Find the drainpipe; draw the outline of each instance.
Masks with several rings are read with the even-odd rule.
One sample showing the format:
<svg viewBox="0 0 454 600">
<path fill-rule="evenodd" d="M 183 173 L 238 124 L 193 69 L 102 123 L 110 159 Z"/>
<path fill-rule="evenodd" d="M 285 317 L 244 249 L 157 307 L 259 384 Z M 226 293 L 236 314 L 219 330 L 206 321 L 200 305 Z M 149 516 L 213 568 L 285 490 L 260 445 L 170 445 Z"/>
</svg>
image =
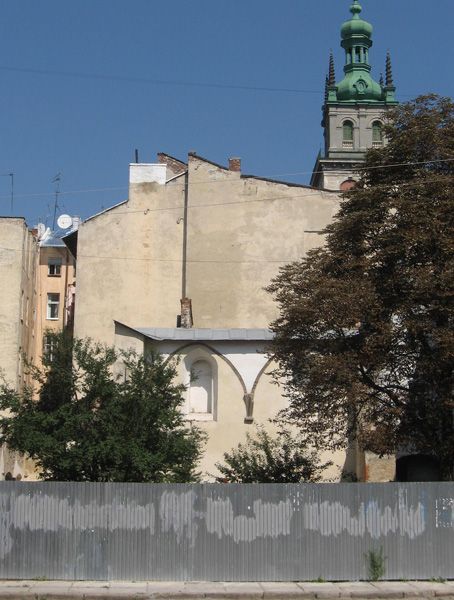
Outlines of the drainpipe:
<svg viewBox="0 0 454 600">
<path fill-rule="evenodd" d="M 186 171 L 185 175 L 184 196 L 183 230 L 183 237 L 182 260 L 182 280 L 181 297 L 182 299 L 186 298 L 187 284 L 187 247 L 188 239 L 187 241 L 188 233 L 188 198 L 189 192 L 188 188 L 189 178 L 189 171 Z"/>
</svg>

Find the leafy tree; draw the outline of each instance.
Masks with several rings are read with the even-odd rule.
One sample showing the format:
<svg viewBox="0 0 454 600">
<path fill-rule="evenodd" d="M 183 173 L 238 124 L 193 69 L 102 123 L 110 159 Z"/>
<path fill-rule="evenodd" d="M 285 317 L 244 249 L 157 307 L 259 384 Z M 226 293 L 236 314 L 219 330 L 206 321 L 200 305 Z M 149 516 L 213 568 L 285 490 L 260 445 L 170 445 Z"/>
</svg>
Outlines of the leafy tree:
<svg viewBox="0 0 454 600">
<path fill-rule="evenodd" d="M 321 448 L 340 448 L 355 435 L 361 447 L 382 455 L 403 448 L 435 457 L 439 461 L 443 479 L 454 479 L 454 403 L 453 399 L 454 331 L 454 197 L 453 182 L 454 160 L 454 105 L 452 100 L 429 95 L 399 106 L 387 115 L 384 131 L 388 143 L 385 147 L 369 151 L 356 188 L 345 194 L 337 218 L 326 230 L 326 246 L 310 252 L 306 258 L 283 268 L 269 288 L 279 304 L 280 315 L 272 326 L 276 336 L 273 350 L 278 363 L 277 376 L 285 378 L 290 403 L 281 417 L 300 426 L 304 437 Z"/>
<path fill-rule="evenodd" d="M 224 454 L 224 463 L 217 463 L 216 467 L 223 476 L 217 479 L 231 483 L 296 483 L 308 481 L 314 482 L 320 480 L 322 471 L 332 463 L 320 464 L 316 452 L 307 450 L 298 436 L 282 427 L 274 438 L 262 428 L 258 427 L 256 431 L 256 437 L 252 437 L 248 432 L 246 436 L 246 443 L 237 445 L 238 447 Z"/>
<path fill-rule="evenodd" d="M 52 342 L 52 353 L 44 356 L 42 369 L 30 367 L 34 385 L 17 394 L 5 385 L 0 388 L 0 409 L 5 412 L 0 420 L 0 428 L 5 442 L 13 449 L 27 454 L 34 460 L 43 479 L 64 481 L 187 482 L 197 480 L 196 465 L 201 453 L 203 435 L 197 428 L 187 427 L 180 409 L 183 399 L 184 386 L 174 384 L 175 365 L 156 355 L 140 357 L 132 353 L 121 355 L 113 348 L 95 344 L 88 340 L 73 340 L 64 334 L 50 334 Z M 123 374 L 115 375 L 120 357 L 124 366 Z"/>
</svg>

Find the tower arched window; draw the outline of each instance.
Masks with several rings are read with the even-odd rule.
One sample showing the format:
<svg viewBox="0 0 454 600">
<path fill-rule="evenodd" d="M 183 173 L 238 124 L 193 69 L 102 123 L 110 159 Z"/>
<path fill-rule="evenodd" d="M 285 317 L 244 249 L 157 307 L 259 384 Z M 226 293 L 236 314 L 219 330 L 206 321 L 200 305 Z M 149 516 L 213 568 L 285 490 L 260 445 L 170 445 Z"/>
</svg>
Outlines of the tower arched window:
<svg viewBox="0 0 454 600">
<path fill-rule="evenodd" d="M 383 132 L 382 125 L 380 121 L 374 121 L 372 124 L 372 146 L 374 147 L 378 147 L 383 145 Z"/>
<path fill-rule="evenodd" d="M 354 134 L 354 126 L 352 121 L 348 120 L 346 120 L 343 124 L 343 147 L 348 148 L 353 148 Z"/>
</svg>

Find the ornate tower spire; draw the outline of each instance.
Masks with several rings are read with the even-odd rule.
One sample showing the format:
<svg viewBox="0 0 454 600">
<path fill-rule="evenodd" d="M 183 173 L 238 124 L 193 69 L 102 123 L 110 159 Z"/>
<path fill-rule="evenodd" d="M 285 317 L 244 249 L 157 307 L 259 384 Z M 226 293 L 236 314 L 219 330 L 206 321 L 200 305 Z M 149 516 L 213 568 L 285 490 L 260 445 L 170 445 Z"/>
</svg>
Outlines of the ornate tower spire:
<svg viewBox="0 0 454 600">
<path fill-rule="evenodd" d="M 344 68 L 345 78 L 337 85 L 337 101 L 344 103 L 366 103 L 383 101 L 383 92 L 381 87 L 371 76 L 371 66 L 369 60 L 369 51 L 373 44 L 372 38 L 373 28 L 371 24 L 361 18 L 362 7 L 358 0 L 353 0 L 350 8 L 351 18 L 342 25 L 341 32 L 342 39 L 341 44 L 345 51 L 345 64 Z"/>
<path fill-rule="evenodd" d="M 391 58 L 389 50 L 388 50 L 386 58 L 386 86 L 389 87 L 393 87 L 394 83 L 393 82 L 392 65 Z"/>
<path fill-rule="evenodd" d="M 332 48 L 330 51 L 329 64 L 328 86 L 334 86 L 335 84 L 335 71 L 334 58 Z"/>
<path fill-rule="evenodd" d="M 345 53 L 345 61 L 343 77 L 336 81 L 333 51 L 330 51 L 328 72 L 326 76 L 324 102 L 322 109 L 322 124 L 325 142 L 323 153 L 319 154 L 311 180 L 311 185 L 328 189 L 344 189 L 343 185 L 351 185 L 351 178 L 356 179 L 359 167 L 363 162 L 368 148 L 384 145 L 385 141 L 381 135 L 381 126 L 385 112 L 397 104 L 393 79 L 390 55 L 386 60 L 386 71 L 376 79 L 371 74 L 370 51 L 373 45 L 373 26 L 362 18 L 362 7 L 359 0 L 349 0 L 351 17 L 343 23 L 341 30 L 341 45 Z"/>
</svg>

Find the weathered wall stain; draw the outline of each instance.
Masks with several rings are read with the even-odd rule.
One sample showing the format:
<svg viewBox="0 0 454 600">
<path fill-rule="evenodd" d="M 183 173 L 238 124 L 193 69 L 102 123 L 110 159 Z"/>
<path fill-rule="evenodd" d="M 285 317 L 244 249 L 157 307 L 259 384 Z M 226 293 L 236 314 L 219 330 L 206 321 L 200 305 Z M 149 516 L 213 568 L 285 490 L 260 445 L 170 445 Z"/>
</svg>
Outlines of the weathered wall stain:
<svg viewBox="0 0 454 600">
<path fill-rule="evenodd" d="M 376 500 L 360 504 L 355 514 L 349 506 L 336 502 L 325 501 L 318 503 L 300 501 L 295 508 L 290 499 L 276 503 L 254 500 L 247 514 L 235 515 L 232 501 L 228 498 L 207 498 L 205 510 L 199 511 L 193 509 L 197 494 L 193 491 L 181 493 L 164 491 L 159 502 L 159 518 L 161 532 L 174 532 L 178 540 L 185 538 L 194 541 L 197 534 L 199 521 L 204 521 L 208 533 L 215 533 L 220 540 L 223 536 L 230 536 L 237 542 L 291 534 L 291 523 L 294 512 L 303 514 L 304 528 L 326 537 L 347 533 L 352 536 L 363 536 L 366 532 L 376 539 L 397 532 L 412 539 L 425 530 L 424 505 L 408 506 L 401 497 L 397 506 L 380 506 Z M 125 529 L 136 530 L 149 530 L 151 536 L 155 533 L 155 519 L 156 509 L 154 503 L 150 502 L 142 506 L 133 501 L 126 503 L 100 504 L 94 501 L 83 504 L 77 499 L 73 504 L 67 499 L 55 498 L 49 495 L 18 495 L 8 512 L 5 508 L 10 498 L 5 494 L 0 494 L 0 506 L 4 527 L 6 514 L 10 526 L 18 529 L 27 528 L 31 531 L 81 530 L 98 528 L 112 531 Z"/>
<path fill-rule="evenodd" d="M 191 491 L 180 493 L 164 491 L 161 496 L 159 512 L 161 530 L 166 533 L 172 531 L 176 534 L 179 543 L 184 536 L 190 541 L 191 545 L 195 543 L 195 539 L 197 535 L 198 525 L 194 518 L 199 515 L 194 510 L 194 504 L 196 497 L 195 491 Z"/>
<path fill-rule="evenodd" d="M 282 535 L 291 535 L 291 521 L 293 513 L 293 508 L 289 499 L 277 503 L 265 502 L 257 500 L 252 503 L 252 516 L 246 515 L 234 515 L 233 505 L 230 499 L 215 499 L 207 498 L 207 502 L 205 518 L 207 533 L 215 533 L 220 540 L 223 536 L 231 536 L 235 542 L 245 541 L 249 542 L 258 538 L 276 537 Z"/>
</svg>

